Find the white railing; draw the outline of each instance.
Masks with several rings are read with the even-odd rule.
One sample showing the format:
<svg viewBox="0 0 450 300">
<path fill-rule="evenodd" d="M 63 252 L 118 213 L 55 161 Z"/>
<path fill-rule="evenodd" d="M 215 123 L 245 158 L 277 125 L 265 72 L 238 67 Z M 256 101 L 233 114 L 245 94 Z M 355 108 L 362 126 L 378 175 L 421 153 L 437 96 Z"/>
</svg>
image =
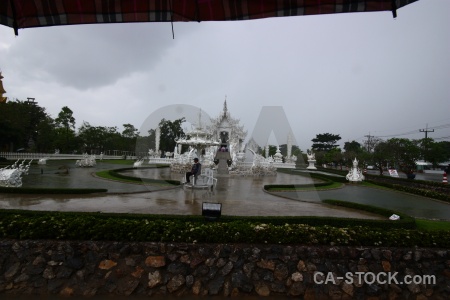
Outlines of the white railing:
<svg viewBox="0 0 450 300">
<path fill-rule="evenodd" d="M 270 163 L 261 162 L 260 165 L 264 167 L 268 167 L 271 165 L 276 168 L 290 168 L 294 169 L 295 167 L 295 163 L 274 163 L 270 164 Z M 240 167 L 247 168 L 251 168 L 253 164 L 253 162 L 239 162 L 238 165 Z"/>
<path fill-rule="evenodd" d="M 165 164 L 169 165 L 173 163 L 171 162 L 174 162 L 174 159 L 172 158 L 149 158 L 148 160 L 148 164 Z"/>
<path fill-rule="evenodd" d="M 26 153 L 6 152 L 0 152 L 0 157 L 4 157 L 8 160 L 16 160 L 20 159 L 21 160 L 25 159 L 29 160 L 30 159 L 37 160 L 43 158 L 48 158 L 48 160 L 74 160 L 83 159 L 84 154 L 65 154 L 33 153 Z M 122 156 L 103 155 L 102 159 L 122 159 Z M 97 160 L 101 159 L 101 155 L 96 155 Z M 135 159 L 134 157 L 130 156 L 126 159 Z"/>
</svg>

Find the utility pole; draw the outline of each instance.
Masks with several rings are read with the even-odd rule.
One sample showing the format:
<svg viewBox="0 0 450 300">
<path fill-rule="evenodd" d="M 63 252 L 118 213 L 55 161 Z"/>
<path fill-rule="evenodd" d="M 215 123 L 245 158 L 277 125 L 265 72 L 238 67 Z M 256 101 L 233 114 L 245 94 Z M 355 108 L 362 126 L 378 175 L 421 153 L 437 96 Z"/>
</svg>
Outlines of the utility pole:
<svg viewBox="0 0 450 300">
<path fill-rule="evenodd" d="M 370 132 L 369 135 L 367 135 L 363 136 L 367 138 L 367 151 L 370 152 L 371 148 L 370 150 L 371 146 L 371 137 L 374 137 L 370 135 Z"/>
<path fill-rule="evenodd" d="M 426 129 L 422 129 L 418 130 L 421 132 L 425 132 L 425 139 L 427 139 L 428 133 L 429 132 L 434 132 L 434 128 L 433 130 L 428 130 L 428 124 L 426 124 Z"/>
</svg>

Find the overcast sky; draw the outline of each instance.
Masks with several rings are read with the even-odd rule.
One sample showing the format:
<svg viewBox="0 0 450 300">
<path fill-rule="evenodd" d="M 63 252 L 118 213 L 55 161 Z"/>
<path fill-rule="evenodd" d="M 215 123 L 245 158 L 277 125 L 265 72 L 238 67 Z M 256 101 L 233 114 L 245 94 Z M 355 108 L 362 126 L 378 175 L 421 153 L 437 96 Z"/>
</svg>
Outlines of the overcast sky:
<svg viewBox="0 0 450 300">
<path fill-rule="evenodd" d="M 7 98 L 24 100 L 31 96 L 55 118 L 63 106 L 68 106 L 74 113 L 77 129 L 85 120 L 94 126 L 117 126 L 121 132 L 123 123 L 130 123 L 139 128 L 149 116 L 166 105 L 189 104 L 200 108 L 212 117 L 216 117 L 222 110 L 225 96 L 231 116 L 241 120 L 250 138 L 263 106 L 281 106 L 294 133 L 294 139 L 303 151 L 311 147 L 311 140 L 319 133 L 339 134 L 342 138 L 340 144 L 354 140 L 362 143 L 366 134 L 389 138 L 395 136 L 415 139 L 425 137 L 419 130 L 428 127 L 435 130 L 428 135 L 438 141 L 450 139 L 450 0 L 421 0 L 398 10 L 397 20 L 388 12 L 383 12 L 293 17 L 231 22 L 174 23 L 175 40 L 172 36 L 171 23 L 120 24 L 64 26 L 20 30 L 16 38 L 12 28 L 0 26 L 0 66 Z M 276 118 L 268 118 L 267 123 L 278 123 Z"/>
</svg>

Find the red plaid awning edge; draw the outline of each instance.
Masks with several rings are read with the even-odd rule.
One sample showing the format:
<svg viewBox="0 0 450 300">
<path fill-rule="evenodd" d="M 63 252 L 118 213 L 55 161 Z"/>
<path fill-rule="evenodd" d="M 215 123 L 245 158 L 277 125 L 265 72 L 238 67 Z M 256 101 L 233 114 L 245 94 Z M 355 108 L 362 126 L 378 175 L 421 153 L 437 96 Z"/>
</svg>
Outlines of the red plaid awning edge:
<svg viewBox="0 0 450 300">
<path fill-rule="evenodd" d="M 271 1 L 257 0 L 230 1 L 224 0 L 165 0 L 157 1 L 109 0 L 64 0 L 54 1 L 32 0 L 8 0 L 0 2 L 0 24 L 11 27 L 16 31 L 20 28 L 25 28 L 66 25 L 105 23 L 156 22 L 225 21 L 247 20 L 264 18 L 324 14 L 379 11 L 392 11 L 395 18 L 397 9 L 417 1 L 417 0 L 286 0 Z"/>
</svg>

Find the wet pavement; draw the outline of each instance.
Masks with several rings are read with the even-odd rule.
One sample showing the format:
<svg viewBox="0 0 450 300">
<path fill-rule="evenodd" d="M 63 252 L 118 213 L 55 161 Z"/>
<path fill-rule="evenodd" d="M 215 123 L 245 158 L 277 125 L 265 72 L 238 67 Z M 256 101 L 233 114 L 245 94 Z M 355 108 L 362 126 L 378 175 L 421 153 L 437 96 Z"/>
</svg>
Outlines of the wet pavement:
<svg viewBox="0 0 450 300">
<path fill-rule="evenodd" d="M 201 215 L 202 202 L 215 202 L 222 203 L 222 214 L 241 216 L 328 216 L 358 218 L 377 218 L 376 216 L 362 212 L 344 208 L 336 208 L 319 202 L 324 199 L 335 199 L 368 204 L 404 212 L 413 216 L 432 219 L 450 219 L 450 205 L 427 198 L 397 192 L 352 185 L 348 185 L 341 189 L 322 191 L 284 192 L 275 193 L 279 196 L 264 192 L 263 186 L 269 184 L 302 184 L 314 182 L 308 177 L 279 173 L 275 176 L 263 177 L 254 177 L 220 176 L 216 187 L 213 191 L 207 190 L 195 190 L 179 187 L 168 189 L 164 187 L 148 184 L 141 185 L 117 182 L 92 176 L 96 171 L 122 168 L 130 166 L 98 162 L 96 168 L 76 168 L 72 162 L 51 161 L 45 166 L 33 166 L 29 175 L 24 177 L 24 187 L 62 187 L 85 188 L 108 188 L 108 194 L 86 195 L 28 195 L 0 194 L 0 209 L 18 209 L 60 211 L 92 211 L 129 213 Z M 130 170 L 124 174 L 143 178 L 180 180 L 184 174 L 171 174 L 169 168 L 157 169 L 143 169 Z M 56 174 L 64 164 L 70 167 L 68 175 Z"/>
</svg>

